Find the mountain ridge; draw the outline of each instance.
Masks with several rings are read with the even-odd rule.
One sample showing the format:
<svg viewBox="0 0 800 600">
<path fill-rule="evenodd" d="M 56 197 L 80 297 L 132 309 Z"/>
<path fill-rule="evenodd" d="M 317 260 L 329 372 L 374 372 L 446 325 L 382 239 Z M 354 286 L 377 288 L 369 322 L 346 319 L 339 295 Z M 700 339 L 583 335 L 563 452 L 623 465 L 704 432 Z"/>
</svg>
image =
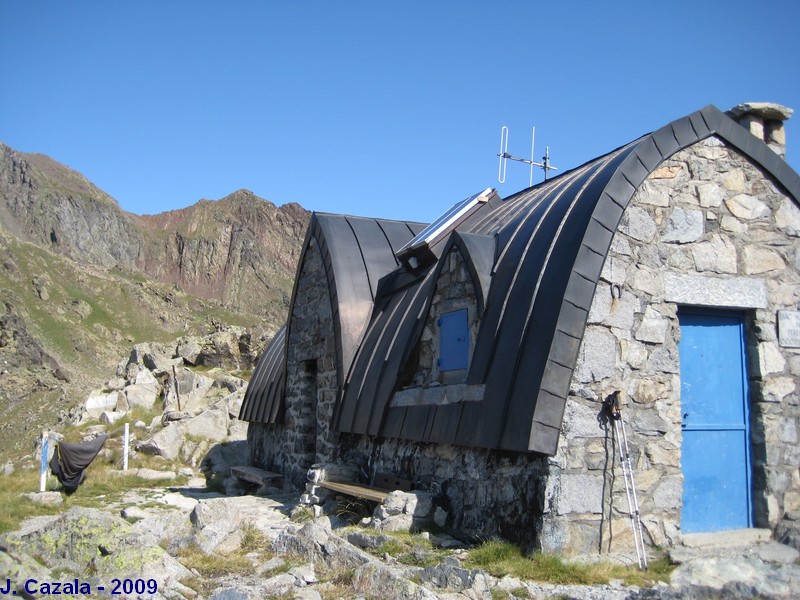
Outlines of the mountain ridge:
<svg viewBox="0 0 800 600">
<path fill-rule="evenodd" d="M 261 313 L 265 304 L 285 304 L 284 294 L 290 294 L 295 265 L 310 213 L 293 201 L 279 207 L 247 190 L 238 190 L 219 200 L 202 199 L 190 206 L 153 215 L 138 215 L 124 211 L 112 197 L 95 186 L 79 173 L 42 154 L 20 153 L 0 142 L 0 227 L 16 237 L 77 261 L 108 269 L 116 267 L 139 271 L 162 282 L 179 285 L 188 292 L 209 299 L 217 300 L 234 310 Z"/>
</svg>

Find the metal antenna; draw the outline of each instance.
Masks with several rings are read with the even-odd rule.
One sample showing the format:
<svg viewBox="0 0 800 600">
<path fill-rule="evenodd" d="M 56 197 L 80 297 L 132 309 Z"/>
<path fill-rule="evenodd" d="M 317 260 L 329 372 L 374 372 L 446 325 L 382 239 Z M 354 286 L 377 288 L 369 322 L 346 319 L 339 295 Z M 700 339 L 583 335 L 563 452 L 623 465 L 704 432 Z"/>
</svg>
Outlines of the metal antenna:
<svg viewBox="0 0 800 600">
<path fill-rule="evenodd" d="M 536 162 L 534 159 L 535 127 L 532 128 L 531 155 L 531 160 L 515 157 L 507 152 L 509 133 L 508 127 L 504 125 L 501 129 L 500 150 L 497 155 L 499 157 L 498 180 L 499 183 L 505 183 L 506 175 L 506 167 L 508 158 L 509 159 L 530 165 L 530 170 L 529 185 L 532 186 L 533 172 L 534 166 L 541 168 L 544 172 L 544 179 L 547 181 L 548 171 L 558 169 L 550 164 L 549 147 L 546 147 L 546 152 L 542 159 L 543 162 Z"/>
</svg>

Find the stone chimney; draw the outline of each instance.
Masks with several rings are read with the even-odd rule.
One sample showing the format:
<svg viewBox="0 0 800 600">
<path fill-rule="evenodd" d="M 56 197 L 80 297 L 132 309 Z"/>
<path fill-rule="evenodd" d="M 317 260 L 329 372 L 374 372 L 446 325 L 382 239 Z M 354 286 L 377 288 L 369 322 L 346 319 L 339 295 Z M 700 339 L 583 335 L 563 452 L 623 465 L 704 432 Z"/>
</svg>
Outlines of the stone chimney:
<svg viewBox="0 0 800 600">
<path fill-rule="evenodd" d="M 740 104 L 727 111 L 728 115 L 748 130 L 755 136 L 764 142 L 781 157 L 785 159 L 786 155 L 786 140 L 784 122 L 790 118 L 794 111 L 790 108 L 777 104 L 771 103 L 756 102 Z"/>
</svg>

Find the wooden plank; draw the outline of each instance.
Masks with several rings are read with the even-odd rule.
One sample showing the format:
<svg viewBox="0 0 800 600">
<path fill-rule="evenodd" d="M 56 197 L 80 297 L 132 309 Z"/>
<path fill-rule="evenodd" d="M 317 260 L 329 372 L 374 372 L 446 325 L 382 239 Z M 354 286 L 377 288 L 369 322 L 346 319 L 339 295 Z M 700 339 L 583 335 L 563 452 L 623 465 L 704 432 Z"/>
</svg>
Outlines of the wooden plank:
<svg viewBox="0 0 800 600">
<path fill-rule="evenodd" d="M 231 469 L 231 474 L 239 479 L 253 483 L 264 485 L 276 479 L 282 479 L 284 475 L 249 466 L 233 466 Z"/>
<path fill-rule="evenodd" d="M 352 496 L 362 498 L 376 502 L 383 503 L 386 498 L 389 494 L 390 490 L 354 484 L 350 483 L 327 481 L 321 481 L 316 484 L 321 487 Z"/>
</svg>

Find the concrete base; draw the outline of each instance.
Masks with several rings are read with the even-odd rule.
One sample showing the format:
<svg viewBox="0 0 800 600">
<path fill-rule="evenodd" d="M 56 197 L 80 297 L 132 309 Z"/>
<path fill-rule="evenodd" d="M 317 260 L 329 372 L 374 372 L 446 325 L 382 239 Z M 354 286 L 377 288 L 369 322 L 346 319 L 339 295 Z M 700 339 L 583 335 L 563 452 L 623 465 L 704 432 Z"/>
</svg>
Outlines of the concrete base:
<svg viewBox="0 0 800 600">
<path fill-rule="evenodd" d="M 772 537 L 772 533 L 770 529 L 749 528 L 742 529 L 702 533 L 684 534 L 682 537 L 682 545 L 691 548 L 716 547 L 735 547 L 748 546 L 769 541 Z"/>
</svg>

